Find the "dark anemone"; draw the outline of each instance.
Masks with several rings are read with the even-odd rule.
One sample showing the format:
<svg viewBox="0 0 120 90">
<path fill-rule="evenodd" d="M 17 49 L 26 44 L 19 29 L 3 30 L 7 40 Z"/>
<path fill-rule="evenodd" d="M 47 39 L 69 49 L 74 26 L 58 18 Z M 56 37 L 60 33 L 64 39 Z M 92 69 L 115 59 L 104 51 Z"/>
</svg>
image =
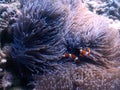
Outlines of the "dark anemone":
<svg viewBox="0 0 120 90">
<path fill-rule="evenodd" d="M 58 10 L 58 8 L 54 8 L 54 6 L 51 2 L 47 1 L 43 1 L 39 2 L 36 0 L 34 3 L 28 2 L 26 6 L 21 10 L 22 14 L 18 19 L 15 24 L 14 23 L 11 27 L 12 32 L 13 30 L 13 43 L 11 47 L 11 54 L 10 52 L 11 57 L 11 61 L 13 64 L 15 70 L 16 68 L 17 74 L 28 82 L 31 80 L 32 82 L 33 78 L 32 80 L 34 74 L 41 74 L 45 72 L 48 72 L 48 70 L 53 70 L 53 60 L 54 62 L 60 59 L 58 58 L 66 51 L 66 47 L 65 49 L 63 38 L 60 32 L 63 28 L 64 20 L 65 19 L 61 17 L 64 15 L 60 12 L 56 10 Z"/>
</svg>

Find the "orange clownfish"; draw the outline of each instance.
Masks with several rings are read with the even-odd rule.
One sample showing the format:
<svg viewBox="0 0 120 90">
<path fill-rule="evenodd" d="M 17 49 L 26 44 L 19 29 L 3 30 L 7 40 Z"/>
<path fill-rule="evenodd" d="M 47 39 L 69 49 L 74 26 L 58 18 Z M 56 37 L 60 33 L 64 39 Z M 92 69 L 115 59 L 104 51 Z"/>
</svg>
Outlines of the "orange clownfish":
<svg viewBox="0 0 120 90">
<path fill-rule="evenodd" d="M 67 53 L 61 56 L 64 58 L 73 58 L 71 59 L 75 62 L 80 62 L 79 58 L 74 54 L 69 54 Z"/>
<path fill-rule="evenodd" d="M 90 48 L 87 48 L 87 51 L 82 49 L 81 47 L 80 52 L 80 56 L 82 57 L 91 55 L 90 54 Z"/>
<path fill-rule="evenodd" d="M 75 62 L 80 62 L 79 56 L 78 58 L 75 54 L 71 54 L 67 53 L 63 55 L 62 54 L 62 58 L 70 58 Z M 87 50 L 83 50 L 82 47 L 79 51 L 80 57 L 89 56 L 90 54 L 90 48 L 87 48 Z"/>
</svg>

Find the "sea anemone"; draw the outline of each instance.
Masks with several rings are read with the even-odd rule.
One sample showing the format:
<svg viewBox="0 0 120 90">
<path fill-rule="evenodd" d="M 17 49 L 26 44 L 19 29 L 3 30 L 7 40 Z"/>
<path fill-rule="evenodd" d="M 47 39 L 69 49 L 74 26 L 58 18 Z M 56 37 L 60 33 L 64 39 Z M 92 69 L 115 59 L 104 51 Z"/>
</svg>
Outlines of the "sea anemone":
<svg viewBox="0 0 120 90">
<path fill-rule="evenodd" d="M 11 46 L 10 56 L 11 56 L 10 62 L 12 62 L 15 69 L 16 67 L 17 69 L 17 73 L 19 73 L 20 77 L 25 78 L 28 82 L 30 78 L 34 75 L 32 74 L 41 74 L 51 69 L 52 68 L 52 63 L 53 61 L 57 61 L 61 55 L 65 52 L 65 49 L 64 40 L 60 38 L 62 38 L 60 31 L 63 28 L 64 20 L 62 13 L 56 8 L 52 7 L 56 4 L 48 0 L 49 1 L 43 1 L 39 2 L 39 0 L 37 0 L 32 3 L 30 2 L 21 10 L 22 12 L 22 14 L 18 19 L 11 27 L 11 31 L 13 31 L 13 43 Z M 28 79 L 26 79 L 27 77 Z"/>
<path fill-rule="evenodd" d="M 108 74 L 108 68 L 102 67 L 104 66 L 109 67 L 111 71 L 113 66 L 115 65 L 111 65 L 115 60 L 118 61 L 117 58 L 119 58 L 119 35 L 118 31 L 110 26 L 110 22 L 108 18 L 91 13 L 84 5 L 80 0 L 59 0 L 55 1 L 47 0 L 37 0 L 33 1 L 31 0 L 23 4 L 21 10 L 22 14 L 21 14 L 13 25 L 11 25 L 11 31 L 13 31 L 13 40 L 10 51 L 9 56 L 11 57 L 8 62 L 10 62 L 16 71 L 16 72 L 22 79 L 27 81 L 27 85 L 31 85 L 35 74 L 41 74 L 39 84 L 42 85 L 41 82 L 49 82 L 51 86 L 55 85 L 61 86 L 61 90 L 63 90 L 63 83 L 68 90 L 73 84 L 72 90 L 77 87 L 82 89 L 86 89 L 90 82 L 90 89 L 95 89 L 99 87 L 99 79 L 100 81 L 101 86 L 104 86 L 102 82 L 101 77 L 103 79 L 104 83 L 108 83 L 104 80 L 111 80 L 119 79 L 119 75 L 115 77 L 113 72 L 117 73 L 120 69 L 116 68 Z M 82 48 L 90 48 L 91 52 L 90 55 L 93 61 L 99 64 L 90 64 L 86 63 L 72 64 L 70 61 L 69 64 L 64 63 L 65 59 L 58 58 L 67 53 L 76 53 L 76 49 Z M 110 78 L 104 77 L 106 75 L 112 75 Z M 92 87 L 92 84 L 95 84 L 94 80 L 98 84 Z M 47 90 L 46 87 L 43 86 L 43 90 Z M 104 75 L 98 71 L 103 71 Z M 82 62 L 86 61 L 84 57 Z M 92 79 L 96 76 L 96 80 Z M 112 84 L 107 85 L 104 87 L 107 87 Z M 53 89 L 58 89 L 56 86 Z M 56 81 L 54 82 L 54 76 Z M 50 73 L 53 71 L 55 73 Z M 61 78 L 56 78 L 60 76 Z M 75 74 L 73 73 L 75 70 Z M 60 82 L 57 84 L 56 82 Z M 90 62 L 88 58 L 89 63 Z"/>
</svg>

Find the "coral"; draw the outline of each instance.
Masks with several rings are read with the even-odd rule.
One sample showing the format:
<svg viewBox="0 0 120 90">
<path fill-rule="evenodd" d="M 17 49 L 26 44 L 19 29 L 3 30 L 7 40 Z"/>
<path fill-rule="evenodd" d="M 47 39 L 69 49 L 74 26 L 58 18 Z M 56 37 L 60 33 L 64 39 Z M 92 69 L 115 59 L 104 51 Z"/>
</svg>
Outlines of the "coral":
<svg viewBox="0 0 120 90">
<path fill-rule="evenodd" d="M 7 44 L 5 43 L 10 43 L 12 40 L 11 32 L 12 33 L 11 31 L 10 33 L 10 25 L 14 23 L 16 18 L 17 18 L 20 13 L 19 9 L 18 11 L 19 3 L 20 2 L 14 2 L 16 3 L 6 4 L 0 4 L 0 47 L 3 47 Z"/>
<path fill-rule="evenodd" d="M 86 3 L 90 10 L 94 12 L 95 13 L 102 15 L 103 15 L 112 19 L 117 20 L 117 19 L 120 20 L 119 15 L 120 17 L 120 13 L 119 10 L 120 12 L 120 7 L 119 3 L 120 1 L 118 0 L 96 0 L 98 1 L 94 0 L 85 0 Z"/>
<path fill-rule="evenodd" d="M 0 89 L 2 89 L 3 87 L 3 89 L 7 88 L 7 87 L 12 85 L 12 81 L 13 77 L 12 79 L 12 74 L 11 74 L 7 72 L 6 72 L 5 68 L 6 70 L 6 66 L 7 60 L 5 59 L 6 55 L 2 52 L 4 51 L 0 50 Z"/>
</svg>

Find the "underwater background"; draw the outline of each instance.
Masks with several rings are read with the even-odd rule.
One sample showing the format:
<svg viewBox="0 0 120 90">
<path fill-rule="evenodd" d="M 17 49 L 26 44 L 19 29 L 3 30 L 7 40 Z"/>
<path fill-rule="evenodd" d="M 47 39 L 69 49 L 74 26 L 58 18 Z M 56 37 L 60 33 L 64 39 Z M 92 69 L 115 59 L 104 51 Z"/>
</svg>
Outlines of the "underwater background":
<svg viewBox="0 0 120 90">
<path fill-rule="evenodd" d="M 119 90 L 120 88 L 120 9 L 119 0 L 0 0 L 0 89 L 3 90 Z M 90 50 L 89 52 L 88 47 Z"/>
</svg>

